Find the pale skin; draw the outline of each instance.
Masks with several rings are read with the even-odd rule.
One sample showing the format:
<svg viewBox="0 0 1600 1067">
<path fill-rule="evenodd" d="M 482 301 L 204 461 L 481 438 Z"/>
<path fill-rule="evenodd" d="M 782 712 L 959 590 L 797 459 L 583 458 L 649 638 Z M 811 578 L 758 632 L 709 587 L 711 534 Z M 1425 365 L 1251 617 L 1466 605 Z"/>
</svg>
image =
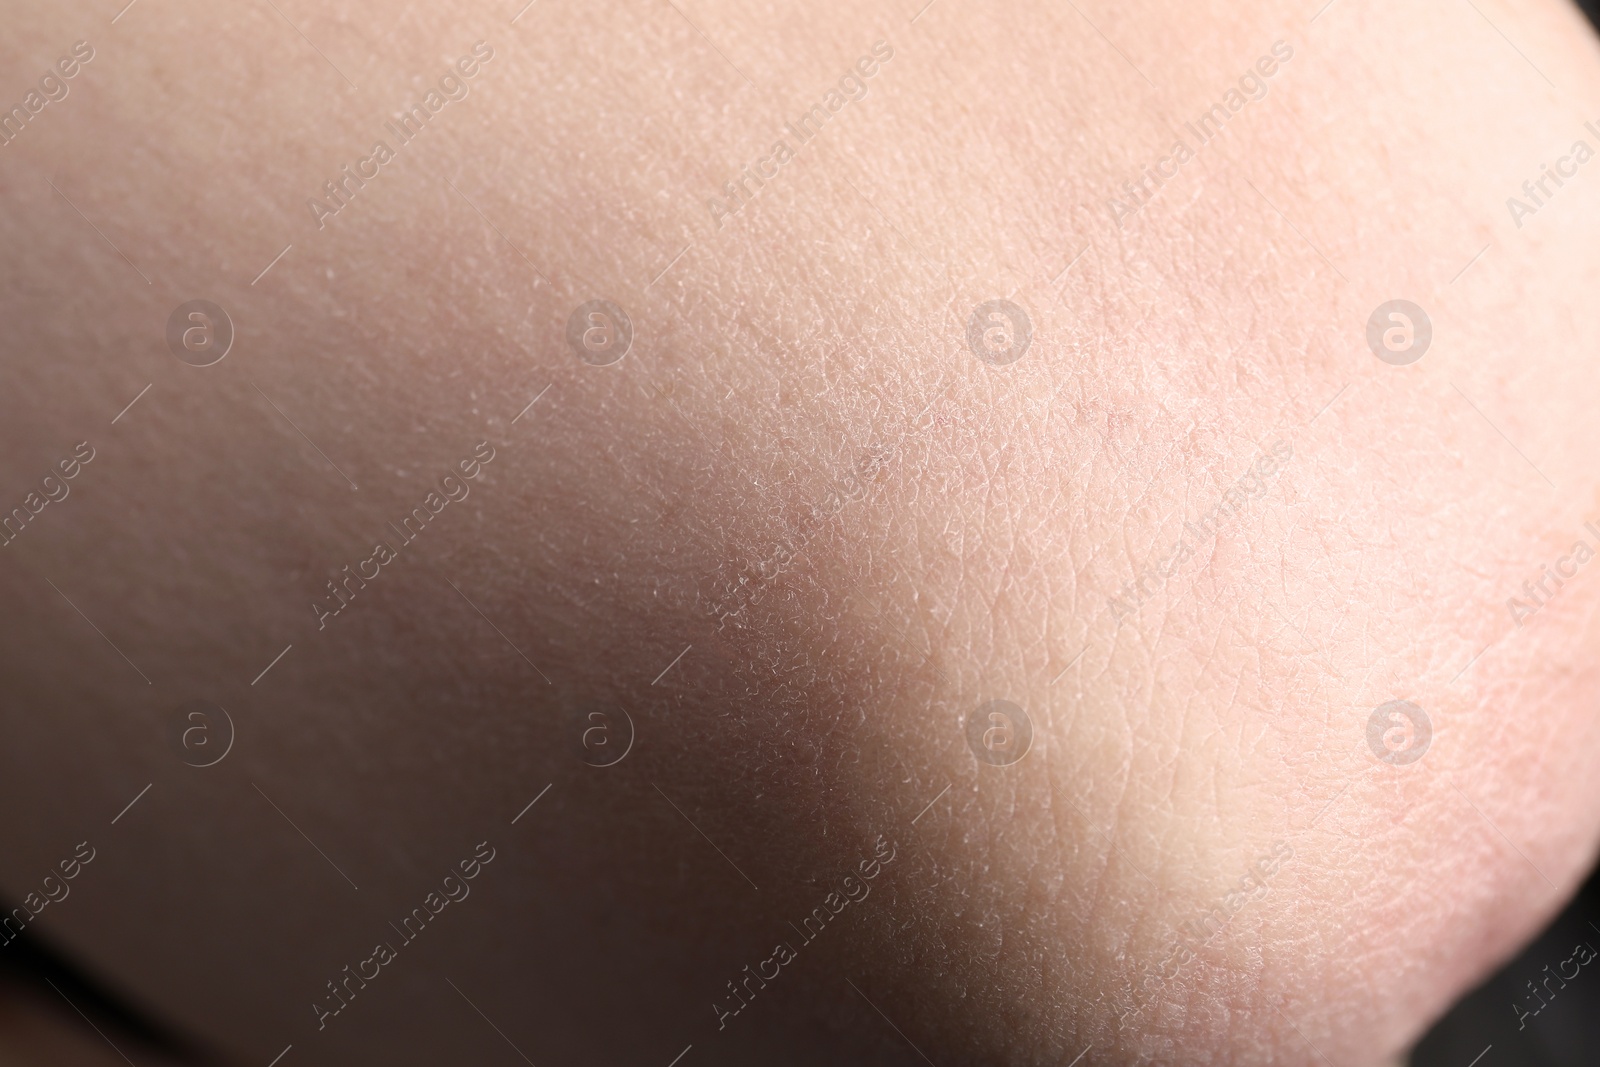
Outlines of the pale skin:
<svg viewBox="0 0 1600 1067">
<path fill-rule="evenodd" d="M 1600 168 L 1521 190 L 1590 134 L 1600 58 L 1582 17 L 1564 5 L 1146 4 L 743 7 L 711 1 L 673 5 L 218 5 L 150 0 L 126 11 L 8 7 L 0 104 L 16 103 L 80 39 L 95 53 L 0 153 L 5 368 L 0 489 L 12 509 L 84 441 L 95 455 L 0 551 L 7 745 L 0 749 L 0 887 L 19 902 L 86 838 L 97 855 L 34 920 L 36 935 L 226 1062 L 480 1062 L 707 1063 L 1067 1063 L 1376 1064 L 1395 1054 L 1556 911 L 1591 865 L 1600 811 L 1594 703 L 1600 576 L 1572 555 L 1597 522 Z M 228 311 L 237 338 L 214 366 L 180 363 L 163 332 L 174 307 L 203 297 Z M 566 342 L 572 310 L 598 297 L 625 309 L 635 336 L 620 362 L 590 366 Z M 1419 362 L 1391 366 L 1367 345 L 1372 309 L 1401 297 L 1426 309 L 1433 341 Z M 1032 341 L 1015 363 L 980 360 L 966 337 L 973 308 L 1003 298 L 1027 310 Z M 1027 713 L 1032 748 L 1010 766 L 975 759 L 967 719 L 1001 698 Z M 1384 762 L 1367 738 L 1374 709 L 1398 699 L 1423 709 L 1432 739 L 1415 762 Z M 491 53 L 406 145 L 384 128 L 482 43 Z M 412 943 L 395 927 L 484 842 L 495 854 Z M 228 709 L 234 747 L 202 769 L 181 708 L 198 699 Z M 1254 70 L 1222 133 L 1179 161 L 1173 140 Z M 804 144 L 784 127 L 844 83 L 838 107 Z M 413 543 L 389 526 L 450 487 Z M 1379 745 L 1402 753 L 1418 733 L 1387 717 Z M 347 964 L 379 977 L 330 992 Z M 370 176 L 329 195 L 343 165 Z"/>
</svg>

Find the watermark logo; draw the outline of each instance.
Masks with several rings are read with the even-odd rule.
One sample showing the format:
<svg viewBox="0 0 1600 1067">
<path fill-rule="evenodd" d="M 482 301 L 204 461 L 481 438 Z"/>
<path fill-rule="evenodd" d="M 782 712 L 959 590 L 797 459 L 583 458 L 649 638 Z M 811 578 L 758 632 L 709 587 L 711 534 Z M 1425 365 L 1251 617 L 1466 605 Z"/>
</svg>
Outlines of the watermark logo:
<svg viewBox="0 0 1600 1067">
<path fill-rule="evenodd" d="M 785 136 L 776 138 L 767 153 L 750 164 L 742 165 L 739 176 L 723 185 L 721 198 L 708 198 L 705 203 L 712 221 L 720 230 L 727 218 L 742 211 L 743 207 L 755 200 L 769 183 L 776 179 L 784 166 L 797 157 L 799 148 L 820 134 L 823 126 L 848 105 L 868 95 L 868 83 L 895 54 L 893 46 L 881 38 L 872 45 L 870 54 L 860 56 L 856 61 L 823 96 L 792 120 L 784 123 Z"/>
<path fill-rule="evenodd" d="M 742 1012 L 768 984 L 777 980 L 786 966 L 797 958 L 800 950 L 812 941 L 851 904 L 864 902 L 872 890 L 871 882 L 896 859 L 897 845 L 879 834 L 872 855 L 861 859 L 853 873 L 844 875 L 826 895 L 797 926 L 791 921 L 789 925 L 799 938 L 795 943 L 785 940 L 778 943 L 771 954 L 753 968 L 747 964 L 736 978 L 725 983 L 729 996 L 712 1001 L 711 1005 L 718 1021 L 718 1031 L 726 1029 L 727 1022 Z"/>
<path fill-rule="evenodd" d="M 1579 138 L 1573 142 L 1568 154 L 1558 157 L 1554 165 L 1542 163 L 1539 175 L 1533 179 L 1522 183 L 1521 191 L 1525 198 L 1509 197 L 1506 202 L 1510 218 L 1517 229 L 1521 229 L 1527 216 L 1534 215 L 1559 193 L 1568 180 L 1577 177 L 1581 166 L 1595 157 L 1595 151 L 1587 142 Z M 1585 123 L 1585 130 L 1593 136 L 1600 137 L 1600 128 L 1591 121 Z"/>
<path fill-rule="evenodd" d="M 59 876 L 55 869 L 43 878 L 39 889 L 26 893 L 19 906 L 12 908 L 9 914 L 0 917 L 0 947 L 6 947 L 21 934 L 32 920 L 52 903 L 62 903 L 70 894 L 69 882 L 80 874 L 83 868 L 95 858 L 96 850 L 87 841 L 78 843 L 72 857 L 58 861 Z"/>
<path fill-rule="evenodd" d="M 1392 700 L 1373 710 L 1367 726 L 1367 740 L 1372 752 L 1381 762 L 1397 765 L 1407 765 L 1421 759 L 1431 745 L 1432 732 L 1430 719 L 1419 706 L 1407 700 Z"/>
<path fill-rule="evenodd" d="M 592 366 L 608 366 L 621 360 L 629 351 L 633 337 L 631 320 L 622 308 L 608 300 L 596 299 L 582 304 L 571 313 L 567 322 L 566 335 L 567 342 L 579 359 Z"/>
<path fill-rule="evenodd" d="M 423 97 L 396 113 L 384 125 L 384 137 L 392 137 L 396 146 L 404 147 L 421 134 L 431 120 L 449 104 L 463 100 L 471 93 L 472 80 L 495 55 L 493 47 L 481 40 L 473 45 L 470 54 L 464 55 L 437 81 L 437 88 L 430 87 Z M 397 149 L 390 146 L 387 140 L 374 140 L 368 155 L 358 158 L 354 166 L 343 164 L 334 178 L 326 181 L 321 196 L 306 199 L 308 210 L 319 231 L 326 228 L 326 219 L 339 213 L 397 157 Z"/>
<path fill-rule="evenodd" d="M 214 365 L 228 354 L 234 339 L 234 330 L 231 319 L 223 308 L 209 300 L 193 300 L 179 306 L 170 314 L 166 327 L 166 337 L 169 349 L 174 356 L 191 366 L 202 367 Z"/>
<path fill-rule="evenodd" d="M 203 768 L 217 765 L 228 755 L 234 742 L 235 732 L 231 717 L 223 707 L 207 701 L 193 700 L 179 706 L 174 713 L 172 735 L 176 751 L 180 758 L 191 767 Z"/>
<path fill-rule="evenodd" d="M 969 747 L 980 762 L 997 766 L 1008 766 L 1021 760 L 1030 749 L 1033 734 L 1030 716 L 1019 706 L 1008 700 L 995 700 L 978 707 L 969 716 L 966 725 L 966 736 Z"/>
<path fill-rule="evenodd" d="M 391 519 L 384 540 L 372 542 L 372 555 L 356 560 L 353 571 L 348 563 L 325 586 L 330 594 L 310 603 L 320 631 L 325 628 L 327 619 L 340 615 L 366 586 L 380 576 L 384 569 L 400 558 L 405 551 L 451 503 L 461 503 L 470 496 L 470 482 L 480 477 L 485 466 L 494 460 L 497 452 L 487 440 L 478 443 L 470 456 L 460 460 L 454 469 L 449 469 L 414 508 L 396 524 Z"/>
<path fill-rule="evenodd" d="M 80 473 L 83 466 L 95 459 L 96 451 L 88 441 L 75 444 L 72 456 L 57 461 L 56 466 L 40 479 L 37 489 L 30 490 L 8 513 L 0 514 L 0 548 L 9 545 L 49 504 L 63 502 L 71 493 L 70 481 Z"/>
<path fill-rule="evenodd" d="M 81 39 L 73 43 L 69 54 L 60 57 L 53 68 L 47 68 L 34 87 L 29 89 L 20 103 L 0 112 L 0 145 L 8 145 L 32 122 L 37 121 L 40 114 L 49 104 L 62 102 L 70 93 L 70 80 L 80 73 L 83 66 L 95 58 L 94 48 L 86 41 Z"/>
<path fill-rule="evenodd" d="M 1167 954 L 1158 964 L 1146 967 L 1133 989 L 1129 1007 L 1120 1013 L 1119 1022 L 1124 1028 L 1141 1015 L 1181 974 L 1250 902 L 1264 898 L 1270 891 L 1268 883 L 1283 865 L 1296 857 L 1293 848 L 1287 841 L 1278 840 L 1248 868 L 1233 887 L 1214 900 L 1207 909 L 1194 915 L 1176 928 Z"/>
<path fill-rule="evenodd" d="M 1430 346 L 1432 334 L 1430 317 L 1420 306 L 1410 300 L 1394 299 L 1381 304 L 1372 313 L 1367 322 L 1366 334 L 1369 347 L 1380 360 L 1395 366 L 1409 365 L 1421 359 Z"/>
<path fill-rule="evenodd" d="M 1032 333 L 1031 321 L 1024 308 L 1009 300 L 1001 299 L 984 302 L 975 307 L 967 324 L 966 335 L 968 346 L 976 357 L 982 361 L 996 366 L 1010 364 L 1022 358 L 1030 345 Z"/>
<path fill-rule="evenodd" d="M 1586 965 L 1596 959 L 1597 952 L 1589 942 L 1575 944 L 1572 955 L 1556 965 L 1556 971 L 1552 973 L 1550 965 L 1546 964 L 1542 969 L 1544 976 L 1537 984 L 1531 978 L 1525 981 L 1530 995 L 1520 995 L 1528 1007 L 1513 1001 L 1512 1006 L 1519 1022 L 1518 1031 L 1526 1028 L 1528 1018 L 1538 1016 L 1566 987 L 1567 983 L 1576 980 Z M 1570 974 L 1566 971 L 1567 965 L 1573 968 Z"/>
<path fill-rule="evenodd" d="M 1127 218 L 1138 213 L 1155 198 L 1166 183 L 1178 177 L 1182 168 L 1197 157 L 1208 144 L 1222 136 L 1226 124 L 1251 104 L 1264 98 L 1269 90 L 1268 80 L 1293 58 L 1293 46 L 1280 39 L 1273 43 L 1269 54 L 1261 55 L 1221 97 L 1195 119 L 1184 123 L 1188 138 L 1176 131 L 1170 152 L 1142 170 L 1136 180 L 1122 182 L 1121 198 L 1108 197 L 1107 206 L 1115 224 L 1122 229 Z"/>
<path fill-rule="evenodd" d="M 410 913 L 400 919 L 399 926 L 390 921 L 389 927 L 398 937 L 375 944 L 373 953 L 356 964 L 354 968 L 347 964 L 325 983 L 330 995 L 324 998 L 320 993 L 312 1003 L 319 1031 L 325 1029 L 327 1021 L 341 1013 L 371 981 L 375 981 L 384 970 L 399 958 L 399 952 L 416 939 L 449 904 L 462 902 L 470 896 L 471 883 L 496 856 L 496 851 L 486 840 L 478 844 L 472 857 L 459 861 L 456 869 L 445 868 L 448 872 Z"/>
<path fill-rule="evenodd" d="M 630 716 L 624 709 L 617 708 L 613 711 L 590 710 L 580 717 L 579 751 L 581 759 L 589 766 L 601 768 L 615 766 L 628 756 L 635 739 L 635 729 Z"/>
<path fill-rule="evenodd" d="M 1527 600 L 1514 596 L 1507 599 L 1507 607 L 1516 626 L 1520 628 L 1528 618 L 1535 614 L 1552 600 L 1568 580 L 1575 578 L 1580 568 L 1595 556 L 1595 549 L 1581 538 L 1574 542 L 1568 553 L 1556 559 L 1552 565 L 1541 566 L 1541 576 L 1537 582 L 1524 581 L 1522 591 Z M 1600 543 L 1600 530 L 1593 521 L 1585 522 L 1584 529 Z"/>
</svg>

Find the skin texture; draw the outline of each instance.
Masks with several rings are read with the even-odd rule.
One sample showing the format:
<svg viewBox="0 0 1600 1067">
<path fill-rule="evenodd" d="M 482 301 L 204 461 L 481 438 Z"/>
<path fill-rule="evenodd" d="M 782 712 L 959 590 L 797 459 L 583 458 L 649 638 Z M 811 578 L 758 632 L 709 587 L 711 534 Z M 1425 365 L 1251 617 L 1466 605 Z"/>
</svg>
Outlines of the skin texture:
<svg viewBox="0 0 1600 1067">
<path fill-rule="evenodd" d="M 82 38 L 96 55 L 0 156 L 5 367 L 0 478 L 9 509 L 82 440 L 95 456 L 0 555 L 5 701 L 0 830 L 0 885 L 18 901 L 84 839 L 97 854 L 31 930 L 222 1062 L 478 1062 L 715 1063 L 1067 1063 L 1374 1064 L 1403 1046 L 1556 909 L 1591 864 L 1600 808 L 1594 699 L 1600 578 L 1583 568 L 1519 626 L 1506 604 L 1599 520 L 1597 170 L 1581 169 L 1518 226 L 1504 202 L 1581 136 L 1600 87 L 1595 41 L 1566 6 L 1196 4 L 932 5 L 537 4 L 521 14 L 483 3 L 222 6 L 167 0 L 126 10 L 6 7 L 5 100 Z M 480 40 L 493 58 L 331 218 L 305 205 Z M 894 54 L 734 215 L 707 206 L 881 40 Z M 314 604 L 482 441 L 495 458 L 333 618 Z M 1292 54 L 1137 213 L 1108 205 L 1279 41 Z M 237 336 L 221 363 L 193 368 L 167 351 L 168 314 L 196 297 L 225 306 Z M 599 296 L 627 309 L 635 339 L 620 363 L 590 367 L 564 340 L 572 309 Z M 1367 347 L 1367 317 L 1395 297 L 1424 306 L 1434 334 L 1420 362 L 1392 367 Z M 1017 362 L 991 366 L 967 347 L 972 308 L 1005 297 L 1028 309 L 1032 343 Z M 1027 712 L 1033 746 L 1010 767 L 976 760 L 965 724 L 996 698 Z M 1415 763 L 1380 762 L 1367 737 L 1374 708 L 1404 698 L 1426 711 L 1432 742 Z M 495 857 L 412 943 L 394 927 L 483 842 Z M 383 940 L 399 955 L 320 1028 L 315 1002 Z M 1168 570 L 1169 550 L 1267 455 L 1280 461 Z M 225 707 L 235 739 L 222 760 L 189 736 L 186 700 Z M 877 857 L 876 876 L 809 941 L 798 925 Z M 781 943 L 796 953 L 736 1016 L 730 989 Z M 1220 901 L 1230 918 L 1181 957 L 1172 950 Z M 1250 901 L 1227 896 L 1263 857 L 1277 857 Z M 1111 600 L 1148 572 L 1139 606 Z"/>
</svg>

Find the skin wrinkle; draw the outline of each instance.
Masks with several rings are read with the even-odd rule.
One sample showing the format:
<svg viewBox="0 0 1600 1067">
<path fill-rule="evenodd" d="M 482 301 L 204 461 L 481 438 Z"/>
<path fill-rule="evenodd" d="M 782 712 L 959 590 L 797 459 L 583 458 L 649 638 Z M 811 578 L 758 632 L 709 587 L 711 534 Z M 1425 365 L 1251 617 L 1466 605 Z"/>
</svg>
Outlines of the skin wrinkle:
<svg viewBox="0 0 1600 1067">
<path fill-rule="evenodd" d="M 720 964 L 770 936 L 740 879 L 639 782 L 652 776 L 763 885 L 833 869 L 836 842 L 904 822 L 950 780 L 972 803 L 929 812 L 903 844 L 912 932 L 875 919 L 763 1012 L 749 1048 L 695 1047 L 710 1059 L 875 1061 L 881 1018 L 837 1008 L 832 989 L 848 973 L 939 1062 L 1068 1062 L 1092 1038 L 1097 1061 L 1318 1063 L 1278 1009 L 1340 1063 L 1399 1042 L 1552 903 L 1543 886 L 1455 796 L 1431 793 L 1451 772 L 1516 843 L 1565 884 L 1590 853 L 1577 757 L 1594 752 L 1575 649 L 1594 634 L 1588 593 L 1490 656 L 1453 690 L 1443 684 L 1491 635 L 1506 582 L 1569 517 L 1441 379 L 1455 381 L 1566 488 L 1586 466 L 1593 379 L 1542 355 L 1591 345 L 1574 298 L 1514 284 L 1519 275 L 1592 279 L 1575 239 L 1505 247 L 1462 280 L 1464 310 L 1436 294 L 1494 182 L 1420 209 L 1479 162 L 1457 138 L 1468 113 L 1485 156 L 1534 150 L 1474 95 L 1377 136 L 1349 114 L 1425 108 L 1416 70 L 1386 71 L 1363 13 L 1330 12 L 1296 58 L 1295 82 L 1240 131 L 1236 163 L 1165 193 L 1128 235 L 1103 233 L 1086 208 L 1149 146 L 1119 143 L 1144 85 L 1067 9 L 932 10 L 911 29 L 885 80 L 712 245 L 677 215 L 871 28 L 859 13 L 797 8 L 791 41 L 747 11 L 693 10 L 760 88 L 750 90 L 674 12 L 537 7 L 438 140 L 265 278 L 230 305 L 252 342 L 207 377 L 164 378 L 128 421 L 115 481 L 74 494 L 36 573 L 70 575 L 142 666 L 231 693 L 372 516 L 265 410 L 238 412 L 248 371 L 386 506 L 470 429 L 504 433 L 516 399 L 555 385 L 473 498 L 482 522 L 441 536 L 397 589 L 373 589 L 334 646 L 298 646 L 259 700 L 249 768 L 294 782 L 321 844 L 400 890 L 410 865 L 525 793 L 530 774 L 559 780 L 524 845 L 538 860 L 506 884 L 520 901 L 437 952 L 512 1003 L 536 990 L 525 1026 L 561 1055 L 645 1062 L 716 992 Z M 274 44 L 241 90 L 204 54 L 170 67 L 239 106 L 229 166 L 263 174 L 232 203 L 179 212 L 147 193 L 172 173 L 239 190 L 138 88 L 137 67 L 106 50 L 104 98 L 75 88 L 72 134 L 103 133 L 111 166 L 95 181 L 63 128 L 6 170 L 8 246 L 39 249 L 33 304 L 16 305 L 19 399 L 0 454 L 22 456 L 173 366 L 150 331 L 210 266 L 190 235 L 232 234 L 216 253 L 246 279 L 288 238 L 264 211 L 349 152 L 342 84 L 266 13 L 208 16 Z M 212 822 L 156 821 L 175 869 L 193 877 L 196 915 L 116 885 L 149 936 L 89 913 L 59 936 L 165 1011 L 254 1057 L 280 1033 L 305 960 L 246 931 L 236 953 L 257 963 L 237 988 L 202 980 L 223 968 L 180 934 L 232 902 L 273 931 L 275 906 L 239 901 L 209 855 L 241 838 L 219 870 L 283 870 L 319 885 L 275 827 L 228 806 Z M 97 819 L 132 751 L 159 768 L 161 705 L 130 705 L 23 569 L 0 578 L 27 615 L 5 666 L 26 706 L 57 707 L 79 753 L 38 722 L 18 726 L 40 767 L 99 767 L 50 817 Z M 1236 873 L 1234 851 L 1312 817 L 1348 773 L 1355 780 L 1288 888 L 1237 920 L 1148 1030 L 1119 1036 L 1104 992 L 1161 957 L 1166 928 Z M 1125 578 L 1267 427 L 1300 426 L 1347 380 L 1357 384 L 1309 429 L 1295 488 L 1214 543 L 1135 625 L 1107 634 L 1100 593 Z M 742 623 L 711 632 L 696 605 L 745 560 L 766 558 L 876 431 L 946 391 L 957 424 L 922 438 L 874 499 L 832 517 Z M 1112 11 L 1111 33 L 1178 103 L 1205 97 L 1271 29 L 1262 12 L 1133 8 Z M 1397 291 L 1483 331 L 1402 376 L 1369 361 L 1358 328 L 1373 304 Z M 572 702 L 640 700 L 636 779 L 573 777 L 557 721 Z M 1082 239 L 1093 244 L 1060 289 L 1025 288 L 1038 347 L 1003 375 L 974 363 L 959 336 L 972 303 L 1053 277 Z M 1006 778 L 973 765 L 957 729 L 983 690 L 1017 696 L 1052 733 Z M 395 73 L 434 70 L 435 44 L 455 39 L 448 4 L 362 42 L 348 35 L 382 17 L 306 22 L 340 64 L 379 52 Z M 1364 711 L 1420 684 L 1439 733 L 1419 775 L 1383 778 L 1364 752 Z M 635 352 L 604 378 L 575 364 L 559 339 L 566 313 L 595 290 L 621 298 L 642 328 Z M 446 1056 L 414 1003 L 386 990 L 343 1058 Z M 163 285 L 154 303 L 128 295 L 126 270 L 31 183 L 44 166 L 84 184 L 82 203 Z M 1234 694 L 1268 649 L 1279 666 L 1262 686 L 1308 744 L 1299 764 L 1234 742 L 1255 718 Z M 563 1048 L 620 961 L 641 956 L 628 1031 Z M 1394 32 L 1451 71 L 1495 53 L 1430 12 L 1398 13 Z M 435 575 L 453 577 L 542 667 L 565 670 L 552 697 Z M 1089 909 L 1046 911 L 1004 897 L 1044 866 Z M 352 918 L 321 897 L 290 915 L 311 946 Z M 543 283 L 435 174 L 444 172 L 554 280 Z M 1431 545 L 1453 529 L 1491 580 L 1469 582 Z M 166 23 L 133 9 L 129 55 L 160 56 Z M 1338 278 L 1239 178 L 1247 174 L 1351 279 Z M 53 828 L 17 828 L 0 853 L 17 871 Z M 1074 811 L 1050 818 L 1060 788 L 1108 826 L 1120 856 Z M 1349 677 L 1330 676 L 1271 606 L 1278 604 Z M 79 325 L 56 323 L 80 286 L 105 303 Z M 1071 419 L 1038 420 L 1037 397 L 1079 399 Z M 905 242 L 834 176 L 845 174 L 905 232 Z M 1374 630 L 1372 661 L 1342 626 L 1349 613 Z M 1385 192 L 1355 172 L 1392 152 Z M 653 690 L 644 684 L 692 639 L 695 651 Z M 648 293 L 641 287 L 682 245 L 697 246 Z M 1002 915 L 997 951 L 970 923 Z M 1092 648 L 1054 689 L 1052 664 Z M 133 138 L 161 147 L 170 169 L 129 148 Z M 195 481 L 191 496 L 168 495 L 173 470 Z M 691 946 L 666 963 L 665 927 Z M 1416 917 L 1391 902 L 1442 898 Z M 1555 783 L 1518 812 L 1528 781 Z M 584 935 L 543 932 L 550 912 Z"/>
</svg>

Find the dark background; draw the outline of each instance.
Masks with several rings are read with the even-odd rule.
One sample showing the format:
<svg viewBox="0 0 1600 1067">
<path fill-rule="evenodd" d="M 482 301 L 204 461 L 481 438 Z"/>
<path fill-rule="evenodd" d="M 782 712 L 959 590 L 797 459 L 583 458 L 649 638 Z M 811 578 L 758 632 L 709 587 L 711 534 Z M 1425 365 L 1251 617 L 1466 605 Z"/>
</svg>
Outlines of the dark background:
<svg viewBox="0 0 1600 1067">
<path fill-rule="evenodd" d="M 1534 943 L 1486 982 L 1461 1000 L 1423 1039 L 1412 1054 L 1411 1067 L 1467 1067 L 1488 1048 L 1476 1067 L 1594 1067 L 1600 1063 L 1600 877 L 1592 874 L 1577 897 Z M 1559 972 L 1581 942 L 1592 948 L 1596 956 L 1569 981 L 1561 981 Z M 1575 960 L 1564 967 L 1570 976 Z M 1531 1014 L 1522 1019 L 1517 1007 Z"/>
</svg>

